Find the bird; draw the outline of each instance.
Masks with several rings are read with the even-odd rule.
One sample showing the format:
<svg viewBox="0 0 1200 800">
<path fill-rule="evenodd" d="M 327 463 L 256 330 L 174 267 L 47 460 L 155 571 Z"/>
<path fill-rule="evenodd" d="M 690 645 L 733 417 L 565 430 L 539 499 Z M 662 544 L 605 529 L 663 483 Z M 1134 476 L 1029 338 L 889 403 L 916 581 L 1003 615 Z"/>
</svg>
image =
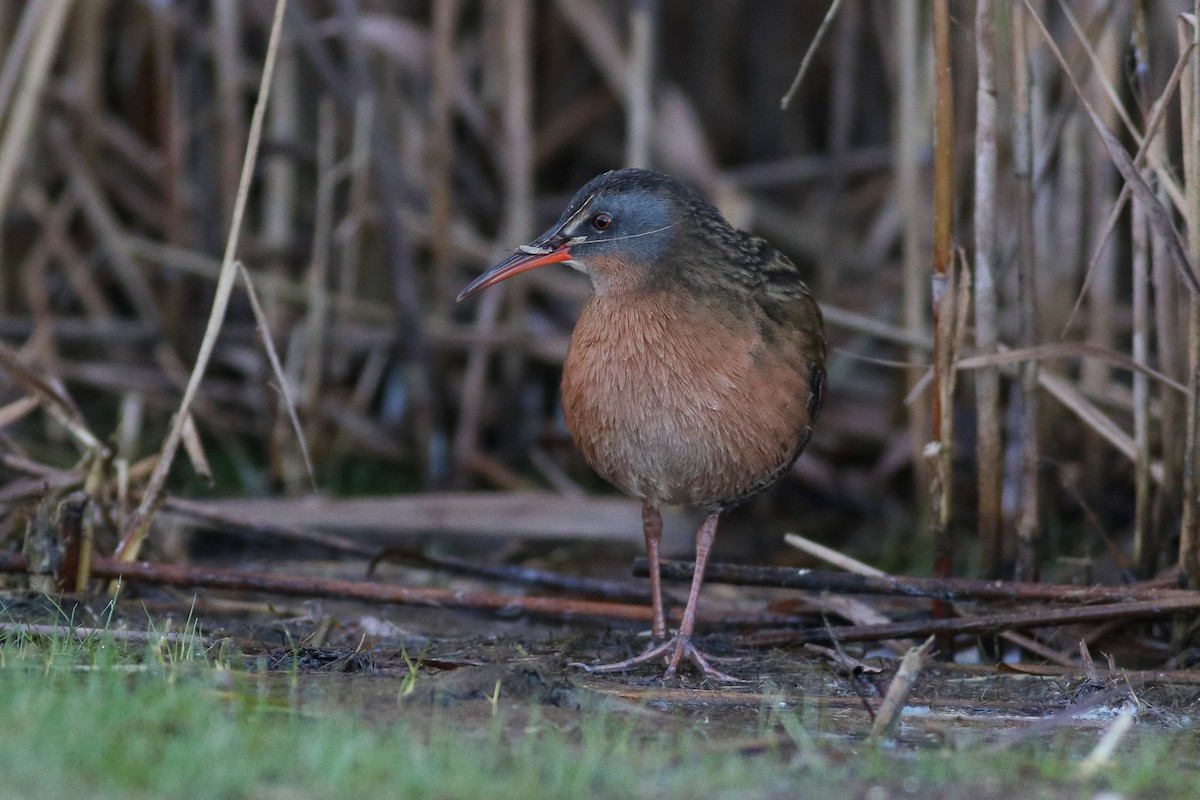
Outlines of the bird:
<svg viewBox="0 0 1200 800">
<path fill-rule="evenodd" d="M 656 662 L 666 664 L 663 680 L 673 679 L 685 658 L 709 679 L 732 683 L 740 680 L 716 668 L 693 641 L 698 597 L 721 513 L 775 484 L 791 467 L 808 443 L 824 396 L 826 347 L 821 310 L 794 263 L 763 239 L 736 228 L 698 192 L 666 174 L 648 169 L 626 168 L 603 173 L 582 186 L 550 230 L 478 276 L 457 295 L 459 301 L 518 274 L 546 265 L 564 264 L 588 275 L 592 289 L 574 327 L 562 371 L 561 400 L 565 423 L 583 457 L 600 476 L 642 504 L 643 531 L 649 564 L 652 609 L 651 646 L 639 655 L 612 664 L 578 665 L 591 672 L 617 672 Z M 675 636 L 668 636 L 660 579 L 661 508 L 678 505 L 700 508 L 707 514 L 696 535 L 694 572 L 683 616 Z"/>
</svg>

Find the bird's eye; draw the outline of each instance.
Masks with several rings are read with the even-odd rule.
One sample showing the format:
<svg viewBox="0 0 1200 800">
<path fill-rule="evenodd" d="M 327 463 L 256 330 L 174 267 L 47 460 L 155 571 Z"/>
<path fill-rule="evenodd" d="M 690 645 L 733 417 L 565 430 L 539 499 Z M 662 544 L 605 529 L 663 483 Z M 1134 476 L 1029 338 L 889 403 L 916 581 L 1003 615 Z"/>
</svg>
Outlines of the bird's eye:
<svg viewBox="0 0 1200 800">
<path fill-rule="evenodd" d="M 606 231 L 611 225 L 613 220 L 611 215 L 606 212 L 602 212 L 595 215 L 591 220 L 592 227 L 599 231 Z"/>
</svg>

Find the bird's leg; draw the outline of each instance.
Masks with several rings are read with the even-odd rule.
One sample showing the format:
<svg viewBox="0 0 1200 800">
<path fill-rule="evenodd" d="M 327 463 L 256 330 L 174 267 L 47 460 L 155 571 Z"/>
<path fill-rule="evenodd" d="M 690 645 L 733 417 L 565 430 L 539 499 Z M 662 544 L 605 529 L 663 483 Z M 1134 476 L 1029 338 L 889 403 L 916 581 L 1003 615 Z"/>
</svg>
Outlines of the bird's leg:
<svg viewBox="0 0 1200 800">
<path fill-rule="evenodd" d="M 694 629 L 697 603 L 704 576 L 705 567 L 714 541 L 720 512 L 714 512 L 708 516 L 698 531 L 696 537 L 695 566 L 690 590 L 682 621 L 677 636 L 673 639 L 674 649 L 663 679 L 673 678 L 684 656 L 688 657 L 707 677 L 726 682 L 736 682 L 737 679 L 712 667 L 702 653 L 692 644 L 691 639 Z"/>
<path fill-rule="evenodd" d="M 667 634 L 661 584 L 659 547 L 662 533 L 662 520 L 659 509 L 645 502 L 642 509 L 645 542 L 650 571 L 650 583 L 652 599 L 653 616 L 651 633 L 654 644 L 665 641 Z"/>
<path fill-rule="evenodd" d="M 690 592 L 680 629 L 677 635 L 660 644 L 653 645 L 640 655 L 614 663 L 598 665 L 571 664 L 591 672 L 616 672 L 669 657 L 668 667 L 664 675 L 664 680 L 674 677 L 683 658 L 686 657 L 700 669 L 706 677 L 723 682 L 740 682 L 740 680 L 711 666 L 706 658 L 691 642 L 695 621 L 697 601 L 702 583 L 704 570 L 716 533 L 718 514 L 713 512 L 704 522 L 697 534 L 695 569 Z M 651 556 L 652 576 L 658 573 L 656 556 Z"/>
</svg>

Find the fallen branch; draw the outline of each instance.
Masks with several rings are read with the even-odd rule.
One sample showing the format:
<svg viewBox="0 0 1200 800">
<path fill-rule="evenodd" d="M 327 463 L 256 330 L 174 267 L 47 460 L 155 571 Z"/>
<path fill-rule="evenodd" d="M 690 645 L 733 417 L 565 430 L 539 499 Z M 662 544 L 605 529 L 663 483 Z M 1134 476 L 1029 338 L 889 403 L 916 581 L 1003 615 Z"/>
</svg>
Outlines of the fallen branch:
<svg viewBox="0 0 1200 800">
<path fill-rule="evenodd" d="M 1017 602 L 1106 603 L 1137 601 L 1193 600 L 1200 603 L 1200 594 L 1186 590 L 1165 588 L 1143 584 L 1120 586 L 1079 586 L 953 578 L 936 578 L 876 576 L 804 569 L 711 563 L 706 567 L 705 582 L 854 594 L 886 595 L 961 600 L 1013 601 Z M 690 582 L 694 566 L 692 562 L 666 560 L 661 563 L 662 580 Z M 633 575 L 646 576 L 649 570 L 647 559 L 639 557 L 633 563 Z"/>
<path fill-rule="evenodd" d="M 1147 619 L 1200 610 L 1200 592 L 1190 596 L 1114 603 L 1076 608 L 1057 608 L 1021 613 L 983 615 L 971 617 L 915 620 L 885 624 L 787 630 L 763 631 L 737 638 L 735 645 L 751 647 L 769 647 L 837 640 L 841 642 L 864 641 L 921 636 L 932 634 L 957 635 L 992 634 L 1007 630 L 1037 628 L 1111 620 Z"/>
<path fill-rule="evenodd" d="M 262 593 L 310 598 L 350 599 L 368 602 L 493 612 L 512 615 L 524 613 L 563 619 L 591 619 L 651 622 L 650 605 L 607 602 L 554 597 L 509 595 L 490 592 L 421 587 L 409 587 L 386 583 L 285 575 L 207 567 L 123 561 L 118 558 L 93 557 L 90 574 L 96 578 L 138 583 Z M 709 626 L 758 627 L 803 624 L 804 618 L 772 614 L 729 614 L 718 610 L 699 614 L 698 619 Z M 0 573 L 20 573 L 28 570 L 29 560 L 23 553 L 0 554 Z M 669 616 L 674 623 L 681 622 L 682 612 L 677 608 Z"/>
</svg>

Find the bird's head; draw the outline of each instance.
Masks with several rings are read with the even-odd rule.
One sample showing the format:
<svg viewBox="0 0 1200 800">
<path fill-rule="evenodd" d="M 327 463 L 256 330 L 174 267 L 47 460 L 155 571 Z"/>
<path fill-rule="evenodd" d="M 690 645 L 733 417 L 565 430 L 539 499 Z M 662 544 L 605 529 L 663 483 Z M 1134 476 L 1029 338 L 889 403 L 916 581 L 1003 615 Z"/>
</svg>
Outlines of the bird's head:
<svg viewBox="0 0 1200 800">
<path fill-rule="evenodd" d="M 665 174 L 645 169 L 624 169 L 601 174 L 579 190 L 554 226 L 530 244 L 521 246 L 511 257 L 487 270 L 466 287 L 458 296 L 460 300 L 519 273 L 547 264 L 564 263 L 587 274 L 598 293 L 640 286 L 670 268 L 673 246 L 694 223 L 698 212 L 705 217 L 718 213 L 696 193 Z"/>
</svg>

